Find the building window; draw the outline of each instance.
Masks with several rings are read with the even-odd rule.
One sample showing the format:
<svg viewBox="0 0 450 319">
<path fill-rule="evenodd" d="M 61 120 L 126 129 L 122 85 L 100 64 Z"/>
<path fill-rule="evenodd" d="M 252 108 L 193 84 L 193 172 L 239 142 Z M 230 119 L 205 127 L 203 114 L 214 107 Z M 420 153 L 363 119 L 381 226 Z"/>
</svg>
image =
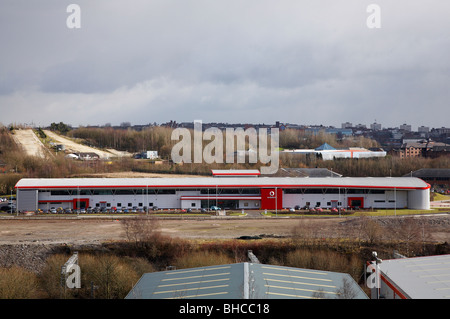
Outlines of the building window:
<svg viewBox="0 0 450 319">
<path fill-rule="evenodd" d="M 320 207 L 321 206 L 321 202 L 316 202 L 316 207 Z"/>
<path fill-rule="evenodd" d="M 196 207 L 196 203 L 191 203 L 191 207 Z"/>
<path fill-rule="evenodd" d="M 143 206 L 143 203 L 138 203 L 138 206 L 141 207 Z"/>
<path fill-rule="evenodd" d="M 132 203 L 128 203 L 128 207 L 132 207 Z"/>
<path fill-rule="evenodd" d="M 120 207 L 121 207 L 121 203 L 117 203 L 117 206 Z"/>
<path fill-rule="evenodd" d="M 154 206 L 152 201 L 151 203 L 150 201 L 149 206 L 152 207 Z"/>
</svg>

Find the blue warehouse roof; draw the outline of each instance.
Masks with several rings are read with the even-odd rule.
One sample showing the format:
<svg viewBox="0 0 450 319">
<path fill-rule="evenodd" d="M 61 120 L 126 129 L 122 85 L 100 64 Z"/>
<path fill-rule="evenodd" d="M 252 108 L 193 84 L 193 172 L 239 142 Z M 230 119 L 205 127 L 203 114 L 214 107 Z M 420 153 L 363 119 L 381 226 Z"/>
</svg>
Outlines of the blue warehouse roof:
<svg viewBox="0 0 450 319">
<path fill-rule="evenodd" d="M 350 287 L 350 295 L 356 299 L 367 299 L 368 297 L 349 274 L 304 269 L 245 262 L 241 263 L 148 273 L 144 274 L 139 281 L 127 295 L 125 299 L 172 299 L 176 298 L 223 299 L 255 299 L 268 298 L 273 299 L 278 298 L 282 299 L 301 298 L 325 298 L 330 299 L 343 298 L 343 287 L 346 286 L 346 296 L 348 296 Z"/>
</svg>

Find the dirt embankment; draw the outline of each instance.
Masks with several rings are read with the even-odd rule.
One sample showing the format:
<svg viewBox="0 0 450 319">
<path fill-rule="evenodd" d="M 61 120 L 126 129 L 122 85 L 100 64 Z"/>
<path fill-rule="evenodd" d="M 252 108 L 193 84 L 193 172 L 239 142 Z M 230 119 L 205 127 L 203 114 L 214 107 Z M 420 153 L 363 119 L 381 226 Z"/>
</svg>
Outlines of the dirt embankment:
<svg viewBox="0 0 450 319">
<path fill-rule="evenodd" d="M 103 243 L 126 240 L 125 231 L 121 220 L 112 218 L 106 219 L 60 219 L 46 220 L 24 219 L 0 219 L 0 267 L 7 267 L 13 265 L 18 265 L 31 270 L 38 270 L 43 266 L 47 257 L 55 253 L 78 247 L 96 247 L 100 249 Z M 347 238 L 354 236 L 361 235 L 360 218 L 304 218 L 292 219 L 288 218 L 270 219 L 243 218 L 225 219 L 218 218 L 204 219 L 191 219 L 159 220 L 159 226 L 162 234 L 185 239 L 229 239 L 243 236 L 268 235 L 272 237 L 288 237 L 292 236 L 294 228 L 310 236 L 322 238 Z M 450 242 L 450 215 L 419 217 L 429 234 L 428 240 L 437 243 Z M 400 217 L 384 217 L 376 219 L 382 227 L 394 224 Z"/>
<path fill-rule="evenodd" d="M 44 158 L 48 155 L 51 154 L 47 148 L 46 148 L 35 134 L 32 129 L 18 129 L 14 131 L 13 137 L 16 143 L 24 150 L 26 154 L 30 156 L 34 156 Z"/>
</svg>

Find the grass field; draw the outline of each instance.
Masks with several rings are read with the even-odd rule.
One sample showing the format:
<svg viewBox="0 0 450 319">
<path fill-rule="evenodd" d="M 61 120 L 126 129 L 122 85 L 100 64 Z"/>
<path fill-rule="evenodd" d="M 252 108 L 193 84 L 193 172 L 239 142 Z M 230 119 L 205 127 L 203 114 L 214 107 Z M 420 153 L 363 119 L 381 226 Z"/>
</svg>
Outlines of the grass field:
<svg viewBox="0 0 450 319">
<path fill-rule="evenodd" d="M 316 213 L 311 213 L 297 212 L 299 213 L 280 211 L 277 212 L 273 211 L 268 211 L 267 214 L 262 213 L 263 216 L 272 217 L 279 217 L 283 216 L 288 217 L 304 216 L 313 217 L 327 217 L 350 216 L 356 216 L 354 217 L 363 216 L 385 216 L 406 215 L 429 214 L 434 214 L 438 213 L 447 212 L 449 209 L 435 209 L 425 210 L 403 209 L 381 209 L 377 210 L 348 212 L 348 211 L 339 215 L 338 213 L 328 214 L 324 213 L 320 214 Z"/>
<path fill-rule="evenodd" d="M 450 195 L 445 195 L 438 193 L 434 193 L 434 197 L 433 200 L 436 201 L 450 200 Z"/>
</svg>

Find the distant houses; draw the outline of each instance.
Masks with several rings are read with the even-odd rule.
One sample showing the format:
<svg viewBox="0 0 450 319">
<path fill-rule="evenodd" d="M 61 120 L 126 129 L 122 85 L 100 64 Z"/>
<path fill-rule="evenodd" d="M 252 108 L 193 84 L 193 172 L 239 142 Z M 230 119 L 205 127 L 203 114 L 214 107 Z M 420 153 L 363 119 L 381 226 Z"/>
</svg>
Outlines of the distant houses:
<svg viewBox="0 0 450 319">
<path fill-rule="evenodd" d="M 442 142 L 436 142 L 430 139 L 404 139 L 401 147 L 397 151 L 398 155 L 402 158 L 417 157 L 421 157 L 434 158 L 445 155 L 450 155 L 450 145 Z"/>
<path fill-rule="evenodd" d="M 386 157 L 386 153 L 383 149 L 370 150 L 363 148 L 358 148 L 354 147 L 338 149 L 335 148 L 326 143 L 314 149 L 301 149 L 283 150 L 282 153 L 289 154 L 298 154 L 311 155 L 315 156 L 324 160 L 332 160 L 340 158 L 361 158 L 382 157 Z"/>
<path fill-rule="evenodd" d="M 97 154 L 93 152 L 79 152 L 77 153 L 70 153 L 65 156 L 67 158 L 69 158 L 81 160 L 96 160 L 100 159 L 100 156 Z"/>
<path fill-rule="evenodd" d="M 146 151 L 139 153 L 134 156 L 135 159 L 157 159 L 158 157 L 158 152 L 156 151 Z"/>
</svg>

